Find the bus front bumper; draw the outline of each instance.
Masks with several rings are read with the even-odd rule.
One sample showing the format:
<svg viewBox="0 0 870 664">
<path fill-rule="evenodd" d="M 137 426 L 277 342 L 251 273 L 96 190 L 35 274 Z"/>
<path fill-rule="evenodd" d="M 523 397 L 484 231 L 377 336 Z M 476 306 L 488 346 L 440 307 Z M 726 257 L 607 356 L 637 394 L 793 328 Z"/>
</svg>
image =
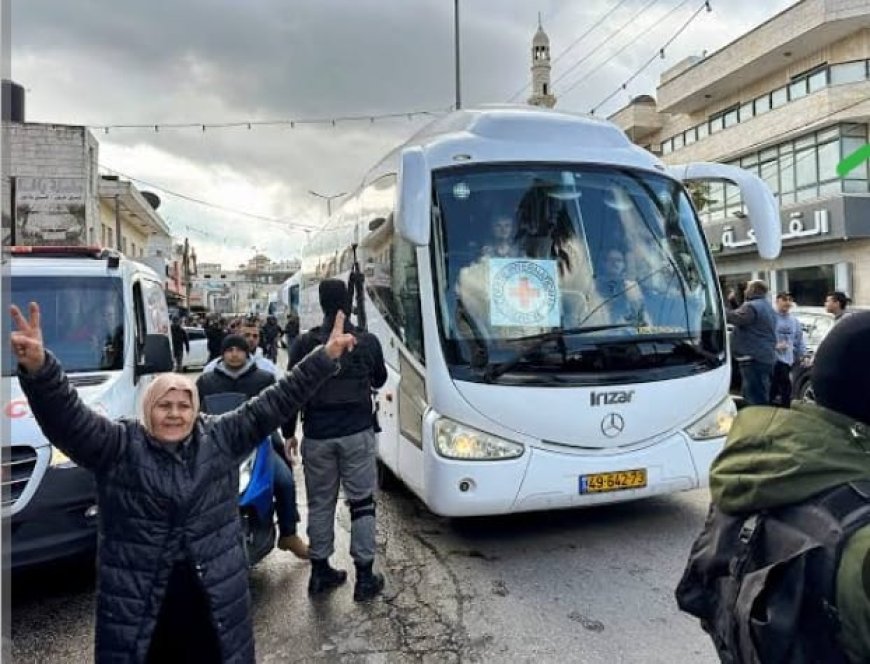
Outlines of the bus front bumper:
<svg viewBox="0 0 870 664">
<path fill-rule="evenodd" d="M 620 502 L 706 487 L 709 465 L 724 445 L 724 438 L 695 442 L 681 432 L 676 432 L 645 448 L 611 453 L 593 454 L 528 447 L 522 458 L 508 461 L 455 461 L 433 456 L 428 458 L 426 501 L 433 512 L 444 516 L 463 517 L 581 507 Z M 581 494 L 581 476 L 630 470 L 646 470 L 646 487 Z"/>
</svg>

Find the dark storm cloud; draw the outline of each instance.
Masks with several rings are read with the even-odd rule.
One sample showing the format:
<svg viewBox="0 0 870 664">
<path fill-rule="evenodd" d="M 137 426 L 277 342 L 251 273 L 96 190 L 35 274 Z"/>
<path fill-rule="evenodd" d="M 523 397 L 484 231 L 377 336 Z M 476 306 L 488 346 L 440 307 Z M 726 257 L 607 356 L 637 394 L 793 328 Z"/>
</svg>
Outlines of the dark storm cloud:
<svg viewBox="0 0 870 664">
<path fill-rule="evenodd" d="M 15 0 L 12 13 L 12 72 L 28 89 L 27 113 L 32 121 L 103 124 L 230 121 L 322 117 L 445 108 L 453 103 L 453 1 L 447 0 Z M 142 151 L 146 145 L 193 164 L 197 173 L 167 175 L 153 158 L 131 163 L 132 175 L 189 193 L 204 171 L 216 180 L 238 174 L 263 185 L 263 195 L 247 204 L 268 215 L 312 218 L 321 215 L 324 203 L 307 195 L 308 188 L 331 192 L 352 190 L 370 165 L 420 127 L 422 120 L 399 120 L 366 124 L 288 129 L 148 131 L 116 130 L 96 136 L 103 146 L 125 146 Z M 618 0 L 550 0 L 461 0 L 463 101 L 467 104 L 503 102 L 529 79 L 530 44 L 540 10 L 555 56 Z M 790 4 L 785 0 L 764 3 L 731 0 L 713 3 L 716 12 L 704 16 L 670 51 L 666 62 L 657 64 L 604 111 L 613 112 L 630 94 L 653 93 L 657 74 L 686 55 L 717 46 Z M 631 31 L 614 39 L 577 72 L 590 72 L 590 79 L 560 102 L 559 108 L 584 111 L 608 94 L 677 28 L 665 24 L 606 66 L 607 54 L 631 39 Z M 554 67 L 554 77 L 609 33 L 604 25 Z M 632 29 L 637 31 L 679 4 L 680 0 L 660 0 Z M 207 227 L 211 212 L 170 205 L 171 212 Z M 607 25 L 625 21 L 649 0 L 629 0 Z M 677 15 L 680 23 L 701 1 L 691 0 Z M 214 225 L 224 228 L 226 219 L 215 217 Z"/>
</svg>

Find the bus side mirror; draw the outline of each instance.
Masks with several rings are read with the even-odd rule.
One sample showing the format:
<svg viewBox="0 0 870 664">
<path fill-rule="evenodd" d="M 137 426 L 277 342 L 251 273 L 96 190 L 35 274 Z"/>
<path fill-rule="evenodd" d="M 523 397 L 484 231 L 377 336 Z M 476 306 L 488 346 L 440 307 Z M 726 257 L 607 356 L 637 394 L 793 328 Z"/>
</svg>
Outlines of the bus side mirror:
<svg viewBox="0 0 870 664">
<path fill-rule="evenodd" d="M 146 334 L 143 352 L 143 362 L 136 366 L 136 376 L 167 372 L 174 370 L 174 363 L 172 353 L 170 340 L 166 335 L 160 334 Z"/>
<path fill-rule="evenodd" d="M 729 180 L 738 186 L 749 213 L 749 217 L 754 233 L 759 255 L 768 260 L 777 258 L 781 250 L 781 231 L 779 207 L 769 188 L 761 178 L 741 168 L 717 163 L 698 162 L 689 164 L 669 166 L 667 172 L 684 183 L 690 181 Z"/>
<path fill-rule="evenodd" d="M 418 147 L 410 147 L 402 152 L 398 178 L 398 197 L 395 221 L 397 231 L 402 238 L 416 246 L 427 246 L 430 240 L 431 224 L 430 202 L 431 198 L 431 176 L 422 149 Z"/>
</svg>

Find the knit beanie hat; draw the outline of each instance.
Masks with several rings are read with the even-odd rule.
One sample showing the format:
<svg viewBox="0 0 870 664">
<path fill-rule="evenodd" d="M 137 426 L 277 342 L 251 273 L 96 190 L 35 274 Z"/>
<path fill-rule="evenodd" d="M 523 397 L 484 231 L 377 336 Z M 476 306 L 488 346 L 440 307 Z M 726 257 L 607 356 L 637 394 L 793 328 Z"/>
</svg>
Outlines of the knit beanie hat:
<svg viewBox="0 0 870 664">
<path fill-rule="evenodd" d="M 348 303 L 347 300 L 347 288 L 343 281 L 336 279 L 326 279 L 319 284 L 319 298 L 322 310 L 326 316 L 331 316 L 336 314 L 340 310 L 346 311 Z"/>
<path fill-rule="evenodd" d="M 857 312 L 841 319 L 824 338 L 815 355 L 811 375 L 811 379 L 815 400 L 819 405 L 870 425 L 870 312 Z"/>
<path fill-rule="evenodd" d="M 248 342 L 244 336 L 237 334 L 231 334 L 224 337 L 221 346 L 221 354 L 225 353 L 228 349 L 233 348 L 241 349 L 248 355 L 250 355 L 250 348 Z"/>
</svg>

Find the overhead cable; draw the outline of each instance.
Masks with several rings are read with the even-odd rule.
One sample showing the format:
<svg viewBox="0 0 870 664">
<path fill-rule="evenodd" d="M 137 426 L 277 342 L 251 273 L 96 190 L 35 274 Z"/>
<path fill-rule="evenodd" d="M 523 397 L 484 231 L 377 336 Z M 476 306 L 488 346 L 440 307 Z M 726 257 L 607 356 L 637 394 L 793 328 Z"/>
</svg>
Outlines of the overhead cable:
<svg viewBox="0 0 870 664">
<path fill-rule="evenodd" d="M 324 125 L 335 127 L 339 124 L 356 123 L 365 122 L 371 124 L 379 121 L 402 118 L 412 120 L 422 117 L 431 117 L 451 111 L 453 106 L 443 109 L 406 111 L 393 113 L 339 116 L 335 117 L 287 119 L 229 121 L 221 122 L 195 122 L 165 123 L 155 122 L 132 124 L 87 124 L 88 128 L 108 134 L 111 130 L 140 129 L 151 130 L 158 134 L 161 130 L 188 129 L 194 129 L 204 132 L 210 129 L 245 129 L 250 130 L 261 127 L 287 127 L 294 130 L 297 126 Z"/>
<path fill-rule="evenodd" d="M 666 48 L 678 38 L 700 13 L 706 9 L 708 12 L 712 11 L 709 0 L 706 0 L 672 36 L 672 37 L 620 86 L 609 95 L 590 110 L 590 113 L 594 115 L 597 110 L 615 96 L 621 91 L 627 89 L 628 85 L 658 58 L 664 59 Z"/>
<path fill-rule="evenodd" d="M 104 165 L 99 167 L 110 173 L 157 190 L 168 195 L 210 208 L 236 215 L 276 224 L 286 228 L 302 230 L 320 230 L 321 226 L 300 222 L 296 222 L 260 215 L 231 208 L 171 190 L 165 187 L 121 172 Z"/>
<path fill-rule="evenodd" d="M 567 88 L 559 91 L 559 96 L 563 98 L 580 84 L 595 74 L 600 72 L 607 65 L 614 60 L 626 50 L 637 43 L 639 39 L 649 33 L 650 31 L 659 26 L 672 15 L 687 4 L 690 0 L 684 0 L 670 10 L 661 18 L 652 23 L 643 31 L 604 61 L 576 80 L 571 83 Z"/>
</svg>

